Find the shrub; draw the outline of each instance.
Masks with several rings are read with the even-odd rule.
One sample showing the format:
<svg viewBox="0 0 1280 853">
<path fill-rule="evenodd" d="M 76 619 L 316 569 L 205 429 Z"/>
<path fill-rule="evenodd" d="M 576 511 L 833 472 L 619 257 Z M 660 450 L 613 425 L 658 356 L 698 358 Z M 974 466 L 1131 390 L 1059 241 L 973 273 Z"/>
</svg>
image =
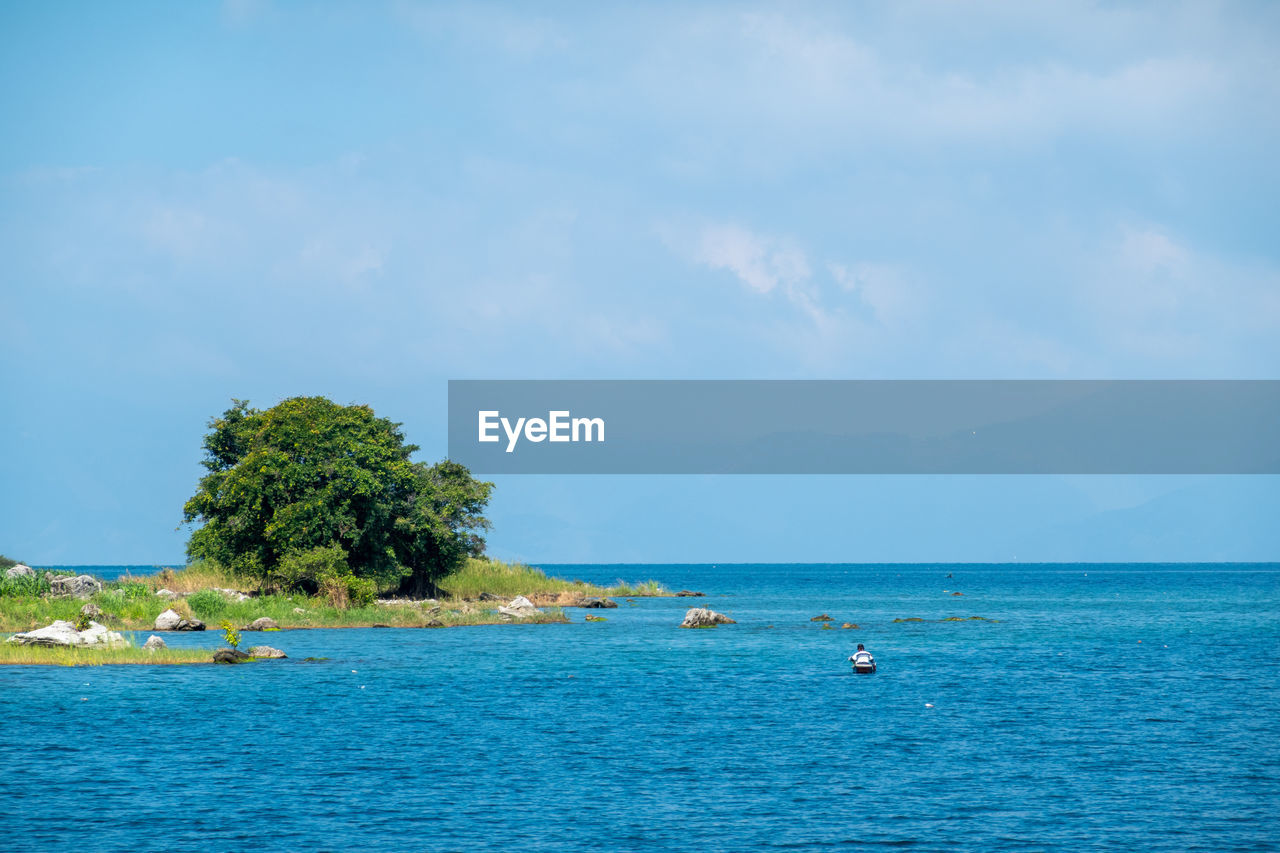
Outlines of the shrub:
<svg viewBox="0 0 1280 853">
<path fill-rule="evenodd" d="M 37 597 L 49 593 L 51 584 L 41 575 L 10 578 L 4 578 L 0 575 L 0 597 L 10 597 L 14 598 L 27 597 Z"/>
<path fill-rule="evenodd" d="M 351 574 L 347 560 L 346 553 L 340 545 L 333 544 L 326 547 L 317 547 L 302 551 L 293 551 L 283 557 L 270 579 L 277 582 L 287 590 L 300 588 L 307 589 L 319 589 L 324 592 L 324 578 L 341 578 Z"/>
<path fill-rule="evenodd" d="M 122 598 L 129 600 L 142 600 L 150 597 L 152 593 L 147 584 L 140 582 L 124 582 L 119 585 L 118 590 Z"/>
<path fill-rule="evenodd" d="M 372 579 L 355 577 L 348 574 L 346 581 L 348 595 L 352 604 L 359 607 L 372 605 L 376 598 L 378 588 Z"/>
<path fill-rule="evenodd" d="M 238 648 L 241 638 L 240 633 L 229 620 L 223 620 L 221 624 L 225 641 L 234 649 Z"/>
<path fill-rule="evenodd" d="M 210 589 L 205 589 L 197 592 L 187 597 L 187 602 L 195 614 L 202 619 L 211 620 L 224 612 L 228 604 L 227 598 L 223 593 Z"/>
</svg>

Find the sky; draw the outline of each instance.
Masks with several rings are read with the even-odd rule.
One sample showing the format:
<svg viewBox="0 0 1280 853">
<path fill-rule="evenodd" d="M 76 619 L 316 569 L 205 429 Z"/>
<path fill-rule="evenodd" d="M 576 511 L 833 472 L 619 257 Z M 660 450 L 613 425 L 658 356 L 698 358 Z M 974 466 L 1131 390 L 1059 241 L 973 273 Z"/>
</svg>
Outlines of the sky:
<svg viewBox="0 0 1280 853">
<path fill-rule="evenodd" d="M 183 502 L 195 491 L 207 421 L 241 398 L 263 408 L 298 394 L 369 405 L 402 427 L 424 462 L 445 457 L 448 379 L 904 379 L 1276 379 L 1280 365 L 1280 6 L 1263 3 L 557 3 L 235 2 L 2 3 L 0 12 L 0 552 L 37 564 L 172 564 L 184 561 Z M 489 552 L 534 562 L 776 562 L 1280 559 L 1278 477 L 699 477 L 496 476 Z"/>
</svg>

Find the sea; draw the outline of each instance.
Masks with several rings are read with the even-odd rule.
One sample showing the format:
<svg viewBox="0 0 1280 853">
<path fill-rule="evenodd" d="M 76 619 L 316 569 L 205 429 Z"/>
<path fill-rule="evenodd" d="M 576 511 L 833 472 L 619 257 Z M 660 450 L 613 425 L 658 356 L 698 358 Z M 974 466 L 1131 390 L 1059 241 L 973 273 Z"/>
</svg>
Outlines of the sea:
<svg viewBox="0 0 1280 853">
<path fill-rule="evenodd" d="M 283 648 L 289 659 L 242 666 L 0 667 L 0 851 L 303 851 L 975 850 L 1255 851 L 1280 849 L 1280 564 L 856 565 L 546 565 L 550 574 L 600 583 L 654 579 L 707 597 L 622 599 L 614 610 L 567 610 L 570 624 L 431 629 L 298 630 L 250 638 Z M 725 613 L 737 623 L 697 631 L 677 627 L 694 604 Z M 877 673 L 855 676 L 847 659 L 860 641 L 876 656 Z M 170 645 L 215 647 L 220 637 L 213 632 L 166 635 Z M 101 576 L 124 568 L 92 567 Z"/>
</svg>

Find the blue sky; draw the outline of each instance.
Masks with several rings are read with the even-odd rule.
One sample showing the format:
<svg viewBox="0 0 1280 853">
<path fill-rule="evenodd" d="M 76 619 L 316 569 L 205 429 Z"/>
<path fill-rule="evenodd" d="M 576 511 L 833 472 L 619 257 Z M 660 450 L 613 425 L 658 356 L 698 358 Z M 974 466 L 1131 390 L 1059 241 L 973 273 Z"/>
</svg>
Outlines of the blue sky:
<svg viewBox="0 0 1280 853">
<path fill-rule="evenodd" d="M 449 378 L 1275 378 L 1280 360 L 1280 167 L 1280 8 L 1270 4 L 1147 3 L 618 4 L 246 3 L 3 4 L 0 8 L 0 395 L 0 552 L 39 563 L 179 562 L 186 533 L 175 529 L 197 479 L 204 422 L 240 397 L 262 407 L 300 393 L 374 405 L 435 460 L 445 454 L 445 389 Z M 504 477 L 492 500 L 492 553 L 536 561 L 1278 559 L 1277 478 L 1113 477 Z"/>
</svg>

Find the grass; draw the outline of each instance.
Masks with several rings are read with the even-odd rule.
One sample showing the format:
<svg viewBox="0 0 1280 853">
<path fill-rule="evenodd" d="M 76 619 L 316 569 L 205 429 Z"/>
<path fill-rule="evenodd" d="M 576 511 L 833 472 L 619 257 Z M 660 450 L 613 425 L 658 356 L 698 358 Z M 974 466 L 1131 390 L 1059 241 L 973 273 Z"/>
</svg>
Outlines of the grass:
<svg viewBox="0 0 1280 853">
<path fill-rule="evenodd" d="M 648 597 L 671 595 L 661 583 L 651 580 L 632 585 L 620 581 L 612 587 L 603 587 L 579 581 L 550 577 L 539 569 L 522 564 L 512 564 L 479 559 L 469 559 L 464 566 L 441 581 L 438 585 L 456 598 L 477 598 L 485 592 L 507 598 L 523 595 L 536 603 L 566 606 L 583 597 Z"/>
<path fill-rule="evenodd" d="M 492 624 L 510 621 L 495 610 L 499 602 L 476 604 L 482 592 L 498 596 L 504 602 L 522 594 L 547 611 L 519 622 L 541 623 L 569 621 L 559 608 L 573 605 L 583 597 L 631 597 L 671 595 L 661 584 L 654 581 L 605 587 L 552 577 L 534 567 L 473 558 L 438 584 L 448 594 L 436 602 L 393 601 L 362 606 L 337 607 L 325 597 L 300 594 L 256 594 L 241 602 L 216 590 L 227 589 L 258 593 L 258 584 L 235 576 L 214 563 L 200 562 L 181 570 L 165 569 L 153 576 L 122 576 L 88 599 L 104 612 L 96 620 L 116 630 L 150 630 L 160 612 L 171 608 L 187 619 L 201 619 L 213 630 L 225 619 L 240 628 L 263 616 L 273 618 L 281 628 L 396 627 L 425 627 Z M 84 603 L 82 599 L 48 597 L 48 584 L 38 578 L 0 588 L 0 631 L 25 631 L 44 626 L 57 619 L 75 621 Z M 154 595 L 161 588 L 180 594 L 171 600 Z"/>
<path fill-rule="evenodd" d="M 90 648 L 23 646 L 0 642 L 0 665 L 94 666 L 116 664 L 153 665 L 175 665 L 205 663 L 212 663 L 213 649 L 162 649 L 153 652 L 132 646 L 125 646 L 113 648 Z"/>
</svg>

